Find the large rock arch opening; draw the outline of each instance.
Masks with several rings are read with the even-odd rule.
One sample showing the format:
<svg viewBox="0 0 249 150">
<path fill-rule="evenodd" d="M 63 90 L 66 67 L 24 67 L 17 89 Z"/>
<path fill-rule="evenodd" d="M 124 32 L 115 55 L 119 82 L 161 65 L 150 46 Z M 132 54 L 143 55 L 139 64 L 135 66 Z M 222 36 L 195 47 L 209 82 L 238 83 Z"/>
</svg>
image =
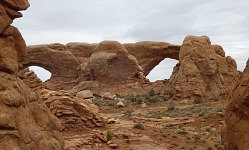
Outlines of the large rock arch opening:
<svg viewBox="0 0 249 150">
<path fill-rule="evenodd" d="M 173 70 L 173 69 L 179 61 L 172 59 L 166 58 L 160 62 L 156 67 L 154 67 L 146 77 L 151 81 L 149 82 L 154 82 L 158 80 L 162 80 L 169 79 L 172 74 Z"/>
<path fill-rule="evenodd" d="M 52 74 L 47 70 L 41 67 L 37 66 L 30 66 L 29 69 L 33 71 L 42 82 L 44 82 L 50 79 Z"/>
</svg>

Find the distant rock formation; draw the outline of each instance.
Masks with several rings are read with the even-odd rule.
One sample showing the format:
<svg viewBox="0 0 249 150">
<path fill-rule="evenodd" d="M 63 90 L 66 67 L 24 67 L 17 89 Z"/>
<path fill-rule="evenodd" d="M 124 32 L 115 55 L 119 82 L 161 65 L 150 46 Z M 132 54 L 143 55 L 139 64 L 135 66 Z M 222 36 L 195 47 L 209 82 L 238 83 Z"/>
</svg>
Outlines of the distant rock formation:
<svg viewBox="0 0 249 150">
<path fill-rule="evenodd" d="M 248 59 L 247 64 L 247 65 L 241 76 L 240 80 L 231 93 L 227 100 L 225 119 L 226 124 L 223 128 L 222 133 L 222 138 L 223 144 L 227 150 L 244 150 L 249 149 L 249 133 L 248 135 L 249 129 L 248 127 L 249 123 L 249 61 Z"/>
<path fill-rule="evenodd" d="M 88 89 L 99 95 L 108 92 L 124 95 L 127 94 L 143 94 L 148 92 L 152 87 L 157 92 L 163 94 L 175 99 L 181 99 L 197 97 L 216 98 L 227 96 L 238 79 L 240 75 L 237 69 L 236 61 L 229 56 L 226 57 L 224 51 L 220 45 L 211 45 L 209 38 L 205 36 L 201 37 L 187 36 L 182 45 L 175 45 L 164 42 L 156 42 L 144 41 L 144 42 L 121 44 L 114 41 L 104 41 L 98 44 L 78 43 L 69 43 L 65 45 L 59 44 L 55 44 L 31 46 L 28 49 L 28 56 L 24 63 L 24 67 L 35 65 L 43 67 L 52 73 L 52 78 L 45 83 L 54 90 L 64 89 L 70 90 L 71 94 L 75 94 L 79 91 Z M 150 82 L 144 77 L 165 58 L 179 60 L 179 62 L 175 67 L 170 79 L 162 82 L 158 82 L 154 84 Z"/>
<path fill-rule="evenodd" d="M 18 68 L 21 67 L 20 61 L 22 61 L 26 55 L 26 45 L 18 29 L 10 25 L 15 18 L 23 16 L 18 10 L 24 10 L 28 8 L 29 4 L 27 0 L 1 0 L 0 3 L 0 71 L 0 135 L 0 150 L 27 149 L 38 149 L 51 150 L 49 149 L 59 150 L 63 148 L 64 141 L 60 132 L 61 130 L 61 125 L 58 120 L 48 109 L 35 93 L 28 88 L 21 79 L 17 77 Z"/>
<path fill-rule="evenodd" d="M 225 53 L 221 46 L 215 45 L 211 45 L 210 39 L 205 36 L 200 37 L 194 36 L 187 36 L 184 40 L 180 51 L 179 58 L 179 62 L 174 69 L 173 73 L 170 78 L 168 83 L 165 85 L 165 89 L 161 92 L 175 99 L 184 99 L 193 97 L 197 97 L 214 98 L 224 97 L 229 94 L 235 84 L 238 80 L 240 75 L 237 69 L 236 61 L 229 56 L 225 57 Z"/>
</svg>

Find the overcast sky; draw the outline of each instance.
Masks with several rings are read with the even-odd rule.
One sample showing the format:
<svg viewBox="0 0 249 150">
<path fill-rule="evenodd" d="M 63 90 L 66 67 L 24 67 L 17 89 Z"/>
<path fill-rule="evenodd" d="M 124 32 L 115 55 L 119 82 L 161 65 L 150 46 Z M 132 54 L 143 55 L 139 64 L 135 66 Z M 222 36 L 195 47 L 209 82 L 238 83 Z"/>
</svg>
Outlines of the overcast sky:
<svg viewBox="0 0 249 150">
<path fill-rule="evenodd" d="M 209 36 L 213 44 L 218 44 L 223 47 L 227 55 L 232 56 L 237 62 L 239 70 L 243 70 L 249 55 L 249 0 L 210 0 L 206 1 L 196 0 L 74 0 L 70 1 L 66 0 L 29 0 L 31 6 L 27 11 L 23 12 L 24 16 L 23 18 L 15 20 L 14 25 L 18 27 L 26 41 L 27 45 L 51 43 L 86 42 L 99 42 L 105 40 L 116 40 L 122 43 L 148 40 L 153 41 L 162 41 L 174 44 L 181 44 L 185 36 L 190 35 L 205 35 Z M 172 69 L 176 62 L 172 61 L 167 62 L 163 61 L 149 76 L 151 80 L 168 78 L 171 73 Z"/>
</svg>

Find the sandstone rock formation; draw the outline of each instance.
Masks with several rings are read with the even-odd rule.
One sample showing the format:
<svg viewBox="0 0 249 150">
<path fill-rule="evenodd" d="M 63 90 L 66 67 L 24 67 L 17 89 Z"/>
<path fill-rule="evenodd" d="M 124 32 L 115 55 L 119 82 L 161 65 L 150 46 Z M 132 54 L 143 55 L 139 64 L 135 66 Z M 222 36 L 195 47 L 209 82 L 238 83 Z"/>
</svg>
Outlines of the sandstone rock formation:
<svg viewBox="0 0 249 150">
<path fill-rule="evenodd" d="M 84 130 L 87 128 L 97 127 L 101 126 L 102 119 L 101 119 L 98 111 L 98 107 L 96 106 L 92 103 L 93 93 L 90 91 L 82 91 L 78 93 L 77 92 L 77 96 L 73 96 L 66 91 L 62 90 L 56 91 L 54 91 L 50 89 L 41 81 L 39 79 L 33 71 L 29 71 L 29 69 L 27 68 L 19 72 L 19 76 L 32 90 L 36 92 L 39 97 L 43 100 L 49 109 L 60 121 L 62 125 L 62 129 L 65 130 L 76 131 Z"/>
<path fill-rule="evenodd" d="M 52 78 L 45 83 L 54 90 L 59 90 L 61 89 L 70 90 L 70 93 L 75 95 L 80 91 L 88 89 L 101 96 L 104 92 L 110 92 L 113 94 L 139 94 L 146 93 L 152 88 L 161 93 L 177 99 L 181 99 L 193 97 L 219 98 L 227 96 L 238 79 L 239 75 L 236 63 L 230 56 L 225 57 L 225 53 L 221 46 L 217 45 L 212 45 L 208 37 L 201 37 L 187 36 L 181 46 L 171 44 L 163 42 L 140 42 L 133 44 L 122 44 L 110 41 L 105 41 L 98 44 L 78 43 L 69 43 L 65 45 L 59 44 L 55 44 L 31 46 L 28 49 L 28 57 L 24 62 L 24 67 L 35 65 L 43 67 L 52 73 Z M 179 60 L 179 62 L 176 66 L 170 79 L 154 83 L 149 83 L 144 77 L 158 64 L 165 58 L 169 58 Z"/>
<path fill-rule="evenodd" d="M 249 122 L 249 73 L 249 61 L 247 61 L 247 65 L 244 71 L 241 76 L 240 80 L 231 93 L 227 100 L 226 112 L 225 117 L 226 126 L 223 127 L 222 136 L 223 144 L 227 150 L 244 150 L 249 149 L 249 136 L 248 134 L 249 130 L 248 126 Z"/>
<path fill-rule="evenodd" d="M 61 128 L 61 125 L 58 120 L 48 109 L 35 93 L 30 90 L 17 76 L 18 69 L 21 65 L 20 61 L 23 60 L 26 53 L 25 43 L 17 28 L 10 26 L 11 23 L 15 18 L 23 16 L 17 11 L 26 9 L 30 6 L 27 0 L 21 0 L 17 1 L 11 0 L 2 0 L 0 3 L 0 71 L 0 101 L 1 99 L 0 108 L 0 150 L 27 149 L 37 149 L 52 150 L 50 149 L 58 150 L 63 148 L 63 139 L 60 132 Z"/>
<path fill-rule="evenodd" d="M 61 44 L 52 44 L 48 45 L 30 46 L 29 47 L 27 51 L 28 51 L 28 57 L 26 57 L 24 62 L 23 63 L 24 67 L 34 66 L 38 66 L 42 67 L 51 72 L 52 75 L 48 83 L 50 87 L 61 89 L 66 89 L 72 87 L 72 85 L 74 85 L 76 81 L 74 81 L 78 78 L 80 71 L 80 64 L 75 56 L 69 51 L 68 51 L 66 46 Z"/>
<path fill-rule="evenodd" d="M 88 63 L 84 71 L 81 85 L 76 87 L 73 91 L 79 90 L 82 85 L 87 84 L 91 81 L 91 85 L 97 85 L 94 87 L 88 87 L 92 91 L 97 94 L 102 95 L 103 92 L 119 93 L 121 94 L 122 92 L 127 93 L 128 87 L 130 92 L 130 85 L 128 84 L 140 83 L 144 81 L 145 77 L 143 73 L 143 69 L 139 65 L 135 57 L 128 53 L 128 52 L 123 45 L 115 41 L 104 41 L 98 44 L 98 45 L 89 59 Z M 141 88 L 139 89 L 140 84 L 136 89 L 142 90 Z"/>
<path fill-rule="evenodd" d="M 29 46 L 28 51 L 28 56 L 23 63 L 25 68 L 26 67 L 34 65 L 42 67 L 46 69 L 52 73 L 52 78 L 45 83 L 52 88 L 57 90 L 62 89 L 71 89 L 75 86 L 73 94 L 75 94 L 75 89 L 79 89 L 76 92 L 83 89 L 93 89 L 99 86 L 100 83 L 91 80 L 86 81 L 85 75 L 88 64 L 93 53 L 96 53 L 95 50 L 98 44 L 81 43 L 73 42 L 75 43 L 69 43 L 65 45 L 61 44 L 51 44 L 43 45 Z M 131 44 L 132 43 L 120 45 L 127 55 L 129 52 L 129 57 L 133 57 L 132 60 L 136 58 L 140 67 L 140 74 L 142 71 L 146 75 L 158 64 L 164 59 L 167 58 L 178 59 L 179 54 L 180 46 L 174 45 L 168 43 L 162 42 L 137 42 L 139 43 Z M 112 71 L 111 75 L 116 75 L 116 79 L 123 76 L 119 74 L 125 72 L 126 76 L 131 72 L 134 68 L 128 68 L 132 66 L 132 65 L 125 67 L 129 69 L 125 71 L 116 70 L 115 73 Z M 113 85 L 106 84 L 104 92 L 111 91 L 114 89 Z M 114 49 L 117 44 L 114 42 L 109 43 L 109 48 Z M 128 86 L 130 87 L 138 87 L 138 83 L 136 82 Z M 115 61 L 123 61 L 122 59 L 118 59 Z M 100 48 L 108 48 L 103 46 Z M 119 67 L 114 68 L 119 70 Z M 107 50 L 106 53 L 110 53 Z M 103 78 L 98 80 L 106 79 Z M 115 63 L 118 65 L 123 65 L 119 64 Z"/>
<path fill-rule="evenodd" d="M 175 59 L 175 60 L 179 60 L 180 45 L 174 45 L 164 42 L 155 42 L 145 41 L 143 42 L 138 42 L 134 44 L 130 43 L 128 44 L 124 44 L 124 46 L 128 51 L 131 54 L 136 58 L 139 64 L 143 69 L 145 77 L 146 76 L 147 76 L 153 68 L 157 66 L 160 62 L 166 58 Z"/>
<path fill-rule="evenodd" d="M 225 57 L 225 53 L 221 46 L 215 45 L 211 45 L 210 39 L 205 36 L 200 37 L 192 36 L 187 36 L 184 40 L 180 51 L 179 58 L 179 62 L 174 69 L 173 73 L 170 78 L 168 83 L 165 88 L 166 90 L 162 92 L 176 99 L 195 97 L 218 98 L 229 94 L 239 77 L 239 73 L 237 70 L 237 66 L 235 61 L 229 56 Z"/>
</svg>

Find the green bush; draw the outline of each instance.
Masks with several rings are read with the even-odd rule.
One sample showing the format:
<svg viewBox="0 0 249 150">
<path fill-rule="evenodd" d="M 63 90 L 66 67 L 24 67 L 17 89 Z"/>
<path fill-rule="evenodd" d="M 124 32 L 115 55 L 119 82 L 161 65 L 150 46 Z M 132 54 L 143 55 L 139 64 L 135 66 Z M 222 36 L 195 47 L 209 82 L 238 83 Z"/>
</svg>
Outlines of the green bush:
<svg viewBox="0 0 249 150">
<path fill-rule="evenodd" d="M 94 98 L 92 101 L 92 103 L 98 106 L 101 106 L 102 104 L 102 100 L 99 98 Z"/>
<path fill-rule="evenodd" d="M 179 129 L 178 132 L 178 134 L 184 135 L 188 133 L 185 129 Z"/>
<path fill-rule="evenodd" d="M 175 101 L 171 100 L 169 101 L 168 102 L 168 107 L 167 111 L 171 111 L 175 110 L 175 105 L 176 105 Z"/>
<path fill-rule="evenodd" d="M 200 97 L 196 97 L 194 100 L 195 105 L 196 104 L 200 104 L 202 102 L 202 98 Z"/>
<path fill-rule="evenodd" d="M 148 104 L 149 102 L 150 104 L 159 102 L 161 100 L 157 97 L 153 97 L 155 98 L 148 98 L 147 102 L 148 100 Z"/>
<path fill-rule="evenodd" d="M 155 96 L 156 94 L 154 90 L 155 89 L 151 89 L 149 92 L 149 96 Z"/>
<path fill-rule="evenodd" d="M 112 131 L 107 131 L 107 139 L 108 141 L 112 140 L 113 136 L 114 135 Z"/>
<path fill-rule="evenodd" d="M 137 122 L 139 123 L 134 124 L 133 128 L 140 129 L 144 130 L 144 126 L 141 122 Z"/>
<path fill-rule="evenodd" d="M 142 102 L 142 98 L 138 95 L 134 96 L 129 96 L 128 99 L 133 103 L 137 104 L 141 104 Z"/>
<path fill-rule="evenodd" d="M 129 108 L 127 108 L 124 112 L 124 116 L 128 118 L 129 120 L 131 118 L 133 110 Z"/>
</svg>

